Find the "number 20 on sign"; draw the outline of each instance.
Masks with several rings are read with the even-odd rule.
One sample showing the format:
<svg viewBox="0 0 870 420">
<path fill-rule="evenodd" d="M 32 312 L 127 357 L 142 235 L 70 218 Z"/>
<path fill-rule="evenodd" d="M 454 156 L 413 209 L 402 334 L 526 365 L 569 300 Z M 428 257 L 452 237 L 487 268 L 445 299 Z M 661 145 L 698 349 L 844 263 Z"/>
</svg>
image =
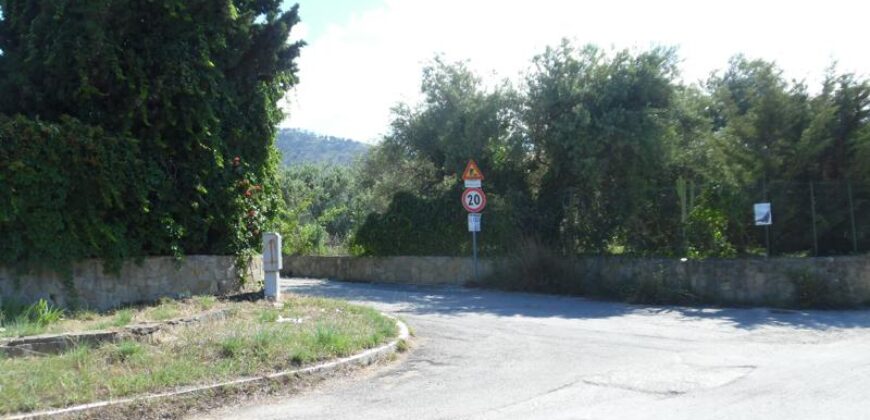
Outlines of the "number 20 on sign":
<svg viewBox="0 0 870 420">
<path fill-rule="evenodd" d="M 471 213 L 481 213 L 486 206 L 486 196 L 481 188 L 467 188 L 462 195 L 462 204 L 467 211 Z"/>
</svg>

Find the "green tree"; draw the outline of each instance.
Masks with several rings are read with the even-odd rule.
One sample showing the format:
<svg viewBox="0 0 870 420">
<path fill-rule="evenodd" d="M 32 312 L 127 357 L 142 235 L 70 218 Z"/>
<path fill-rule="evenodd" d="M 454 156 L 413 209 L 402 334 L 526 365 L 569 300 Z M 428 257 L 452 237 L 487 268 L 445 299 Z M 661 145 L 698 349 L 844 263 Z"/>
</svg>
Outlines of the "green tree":
<svg viewBox="0 0 870 420">
<path fill-rule="evenodd" d="M 298 21 L 297 7 L 281 12 L 279 0 L 161 0 L 59 1 L 3 0 L 0 32 L 0 113 L 46 122 L 66 121 L 102 130 L 112 136 L 128 139 L 141 163 L 137 177 L 141 199 L 134 204 L 125 203 L 123 236 L 103 237 L 109 243 L 131 242 L 128 256 L 194 253 L 237 253 L 258 245 L 260 232 L 275 213 L 279 198 L 273 180 L 277 161 L 273 145 L 276 124 L 283 116 L 276 103 L 296 81 L 294 63 L 302 44 L 287 42 L 290 31 Z M 94 244 L 69 258 L 102 256 L 107 244 Z M 14 207 L 11 220 L 1 221 L 0 230 L 4 236 L 22 234 L 11 227 L 18 222 Z M 76 213 L 83 209 L 73 207 L 68 210 L 82 217 L 100 218 L 99 214 Z M 41 251 L 38 246 L 23 258 L 37 260 Z M 0 168 L 9 179 L 16 178 L 7 165 Z M 88 179 L 72 179 L 71 183 L 85 183 Z"/>
<path fill-rule="evenodd" d="M 610 55 L 593 46 L 578 48 L 565 41 L 560 46 L 548 49 L 534 60 L 535 69 L 528 79 L 528 95 L 525 117 L 537 164 L 543 171 L 537 193 L 538 229 L 543 239 L 570 252 L 601 252 L 613 246 L 628 246 L 630 250 L 641 251 L 661 239 L 652 237 L 650 228 L 659 220 L 648 217 L 655 206 L 649 199 L 656 190 L 673 185 L 665 175 L 668 138 L 671 134 L 676 56 L 672 50 L 656 49 L 636 54 L 624 50 Z"/>
<path fill-rule="evenodd" d="M 742 56 L 731 58 L 728 69 L 721 75 L 714 74 L 706 84 L 713 101 L 712 112 L 714 138 L 712 144 L 722 163 L 723 172 L 715 176 L 732 184 L 744 186 L 756 184 L 763 186 L 772 179 L 782 179 L 788 172 L 787 162 L 793 161 L 798 141 L 809 120 L 808 95 L 802 83 L 789 83 L 783 79 L 781 70 L 772 63 L 761 60 L 749 60 Z"/>
<path fill-rule="evenodd" d="M 286 210 L 280 218 L 279 231 L 287 238 L 284 243 L 285 251 L 291 254 L 317 254 L 345 252 L 348 239 L 371 210 L 370 194 L 359 186 L 358 167 L 301 165 L 284 169 L 281 178 L 281 190 Z"/>
<path fill-rule="evenodd" d="M 373 204 L 382 214 L 368 217 L 354 243 L 370 253 L 384 252 L 455 253 L 467 248 L 468 235 L 464 228 L 464 214 L 459 201 L 461 190 L 460 175 L 469 159 L 475 159 L 485 173 L 486 189 L 490 204 L 486 212 L 488 234 L 492 235 L 490 252 L 502 252 L 512 241 L 506 237 L 524 225 L 520 219 L 530 202 L 527 179 L 528 155 L 518 117 L 521 102 L 518 94 L 507 82 L 488 89 L 464 62 L 448 63 L 436 57 L 423 71 L 422 93 L 424 100 L 417 106 L 402 104 L 395 107 L 391 130 L 382 143 L 370 153 L 363 167 L 363 187 L 372 191 Z M 423 241 L 413 246 L 392 247 L 381 243 L 388 238 L 415 238 L 404 242 Z M 385 229 L 383 239 L 378 235 L 379 229 Z M 438 214 L 442 219 L 431 219 Z M 424 214 L 411 214 L 420 211 Z"/>
<path fill-rule="evenodd" d="M 850 179 L 861 182 L 870 181 L 866 160 L 861 160 L 861 153 L 870 143 L 870 130 L 867 125 L 870 120 L 870 82 L 858 79 L 854 74 L 837 75 L 834 67 L 830 67 L 824 82 L 821 93 L 810 101 L 812 120 L 803 134 L 798 147 L 800 165 L 796 165 L 794 176 L 807 180 L 829 181 Z"/>
</svg>

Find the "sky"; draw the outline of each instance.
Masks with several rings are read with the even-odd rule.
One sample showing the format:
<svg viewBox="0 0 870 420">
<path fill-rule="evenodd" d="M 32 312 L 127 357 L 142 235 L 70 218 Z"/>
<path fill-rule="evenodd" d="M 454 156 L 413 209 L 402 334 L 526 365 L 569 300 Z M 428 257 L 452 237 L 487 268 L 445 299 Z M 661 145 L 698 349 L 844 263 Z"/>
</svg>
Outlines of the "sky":
<svg viewBox="0 0 870 420">
<path fill-rule="evenodd" d="M 534 0 L 299 0 L 301 21 L 290 37 L 307 41 L 298 62 L 300 83 L 289 92 L 282 106 L 288 114 L 280 126 L 301 128 L 318 133 L 375 143 L 388 131 L 391 108 L 400 102 L 418 102 L 422 67 L 438 53 L 450 61 L 469 60 L 470 66 L 491 83 L 506 78 L 517 81 L 529 70 L 532 58 L 565 37 L 578 45 L 593 43 L 606 48 L 646 49 L 658 45 L 678 47 L 684 83 L 693 83 L 707 78 L 712 71 L 723 69 L 734 54 L 775 61 L 790 79 L 806 80 L 812 90 L 833 60 L 841 71 L 870 75 L 870 48 L 865 44 L 869 3 L 861 0 L 790 1 L 758 0 L 707 1 L 703 0 Z"/>
</svg>

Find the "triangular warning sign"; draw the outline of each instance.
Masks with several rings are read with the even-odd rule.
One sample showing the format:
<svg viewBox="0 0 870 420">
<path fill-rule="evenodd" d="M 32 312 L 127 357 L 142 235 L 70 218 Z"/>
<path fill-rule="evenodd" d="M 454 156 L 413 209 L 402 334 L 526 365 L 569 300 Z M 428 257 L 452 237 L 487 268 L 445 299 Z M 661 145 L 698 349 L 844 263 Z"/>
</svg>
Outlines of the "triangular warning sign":
<svg viewBox="0 0 870 420">
<path fill-rule="evenodd" d="M 477 165 L 474 160 L 470 160 L 467 165 L 462 177 L 463 180 L 483 180 L 484 176 Z"/>
</svg>

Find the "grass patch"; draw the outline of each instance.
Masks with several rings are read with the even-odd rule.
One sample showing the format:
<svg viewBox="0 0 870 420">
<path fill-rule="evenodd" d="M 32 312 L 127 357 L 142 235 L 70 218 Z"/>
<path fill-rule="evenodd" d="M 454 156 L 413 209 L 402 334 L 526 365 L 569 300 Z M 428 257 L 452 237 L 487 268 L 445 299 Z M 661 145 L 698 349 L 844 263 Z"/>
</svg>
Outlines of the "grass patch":
<svg viewBox="0 0 870 420">
<path fill-rule="evenodd" d="M 181 313 L 179 305 L 176 301 L 165 298 L 161 298 L 158 305 L 147 312 L 147 317 L 155 321 L 163 321 L 179 317 Z"/>
<path fill-rule="evenodd" d="M 323 360 L 347 355 L 388 342 L 399 333 L 395 323 L 374 310 L 327 299 L 296 297 L 287 297 L 289 303 L 277 310 L 257 302 L 242 302 L 231 304 L 237 315 L 224 321 L 172 330 L 171 336 L 159 343 L 140 343 L 132 341 L 104 345 L 98 348 L 80 347 L 56 356 L 0 359 L 0 415 L 44 409 L 167 390 L 182 386 L 213 383 L 243 376 L 261 375 Z M 277 317 L 303 319 L 303 323 L 262 322 L 265 313 Z"/>
<path fill-rule="evenodd" d="M 111 352 L 112 360 L 123 362 L 127 361 L 143 353 L 143 349 L 141 344 L 137 342 L 127 340 L 129 341 L 124 341 L 114 346 L 114 349 L 108 350 Z"/>
<path fill-rule="evenodd" d="M 203 310 L 210 310 L 215 306 L 217 302 L 217 298 L 214 296 L 196 296 L 192 298 L 192 299 L 199 308 Z"/>
<path fill-rule="evenodd" d="M 49 327 L 62 321 L 64 316 L 64 310 L 53 306 L 43 299 L 40 300 L 30 305 L 21 305 L 14 302 L 4 301 L 0 307 L 0 337 L 9 336 L 36 335 L 41 334 L 47 331 Z"/>
<path fill-rule="evenodd" d="M 116 327 L 120 327 L 125 326 L 131 323 L 134 315 L 132 310 L 128 309 L 123 309 L 116 312 L 112 320 L 112 326 Z"/>
<path fill-rule="evenodd" d="M 38 302 L 32 305 L 21 305 L 14 302 L 3 301 L 0 310 L 0 338 L 28 336 L 41 334 L 122 328 L 133 323 L 162 321 L 194 315 L 210 310 L 229 308 L 230 304 L 219 300 L 213 296 L 196 296 L 188 299 L 178 300 L 162 299 L 155 304 L 124 308 L 104 313 L 100 313 L 90 310 L 80 310 L 68 314 L 44 301 Z"/>
<path fill-rule="evenodd" d="M 407 352 L 410 349 L 409 345 L 407 341 L 403 339 L 402 339 L 397 342 L 396 350 L 401 353 Z"/>
<path fill-rule="evenodd" d="M 279 319 L 280 313 L 277 309 L 272 309 L 268 308 L 260 311 L 258 315 L 258 320 L 263 323 L 275 322 Z"/>
</svg>

